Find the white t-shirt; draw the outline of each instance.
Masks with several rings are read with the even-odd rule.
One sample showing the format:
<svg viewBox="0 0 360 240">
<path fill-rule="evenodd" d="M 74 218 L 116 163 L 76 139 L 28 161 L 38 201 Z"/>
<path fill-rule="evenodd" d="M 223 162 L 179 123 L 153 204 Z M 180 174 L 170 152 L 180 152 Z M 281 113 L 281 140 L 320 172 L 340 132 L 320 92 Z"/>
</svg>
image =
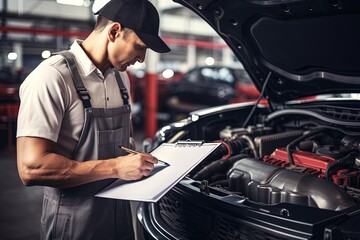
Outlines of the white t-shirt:
<svg viewBox="0 0 360 240">
<path fill-rule="evenodd" d="M 18 118 L 17 133 L 17 137 L 27 136 L 44 138 L 52 141 L 57 142 L 57 153 L 70 157 L 79 139 L 84 120 L 84 115 L 83 104 L 77 94 L 71 77 L 65 61 L 61 55 L 56 55 L 46 60 L 45 60 L 29 74 L 20 87 L 20 108 Z M 113 70 L 109 68 L 104 75 L 97 69 L 80 46 L 81 41 L 77 40 L 72 44 L 70 51 L 74 54 L 78 70 L 83 80 L 84 85 L 91 97 L 91 101 L 92 107 L 101 108 L 112 108 L 122 106 L 123 102 L 120 92 Z M 130 95 L 130 86 L 129 79 L 126 73 L 120 73 L 122 80 Z"/>
</svg>

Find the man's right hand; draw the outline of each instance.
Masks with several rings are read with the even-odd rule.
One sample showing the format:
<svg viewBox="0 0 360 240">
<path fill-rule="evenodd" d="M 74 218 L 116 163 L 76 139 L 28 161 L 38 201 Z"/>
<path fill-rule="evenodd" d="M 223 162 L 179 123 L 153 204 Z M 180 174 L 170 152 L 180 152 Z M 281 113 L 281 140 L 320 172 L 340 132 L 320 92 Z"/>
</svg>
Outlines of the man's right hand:
<svg viewBox="0 0 360 240">
<path fill-rule="evenodd" d="M 154 167 L 154 164 L 158 163 L 158 159 L 150 154 L 144 153 L 132 154 L 132 153 L 125 156 L 121 156 L 117 158 L 116 159 L 117 163 L 116 164 L 115 171 L 118 178 L 126 180 L 136 180 L 141 178 L 144 176 L 149 176 Z"/>
</svg>

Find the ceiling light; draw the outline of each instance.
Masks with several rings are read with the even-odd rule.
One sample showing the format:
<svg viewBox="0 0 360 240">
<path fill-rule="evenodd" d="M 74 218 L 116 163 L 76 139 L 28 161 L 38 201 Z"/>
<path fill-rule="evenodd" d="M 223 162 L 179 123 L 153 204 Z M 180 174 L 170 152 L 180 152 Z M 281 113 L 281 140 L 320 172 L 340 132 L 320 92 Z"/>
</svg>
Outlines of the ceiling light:
<svg viewBox="0 0 360 240">
<path fill-rule="evenodd" d="M 174 71 L 171 69 L 167 69 L 162 72 L 162 76 L 166 79 L 168 79 L 174 76 Z"/>
<path fill-rule="evenodd" d="M 57 3 L 62 4 L 77 6 L 83 6 L 84 4 L 84 0 L 56 0 Z"/>
<path fill-rule="evenodd" d="M 210 66 L 215 64 L 215 59 L 212 57 L 207 57 L 205 60 L 205 64 L 209 66 Z"/>
<path fill-rule="evenodd" d="M 51 56 L 51 52 L 48 50 L 44 50 L 41 55 L 42 57 L 42 58 L 46 59 L 50 57 Z"/>
<path fill-rule="evenodd" d="M 8 60 L 12 61 L 16 60 L 18 56 L 17 53 L 13 52 L 10 52 L 8 55 Z"/>
</svg>

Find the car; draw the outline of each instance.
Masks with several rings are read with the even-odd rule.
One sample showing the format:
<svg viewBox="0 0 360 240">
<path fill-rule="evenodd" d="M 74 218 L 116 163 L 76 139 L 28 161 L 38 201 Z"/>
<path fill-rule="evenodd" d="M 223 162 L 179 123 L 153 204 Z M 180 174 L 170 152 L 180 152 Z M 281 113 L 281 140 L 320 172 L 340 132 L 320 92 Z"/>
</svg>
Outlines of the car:
<svg viewBox="0 0 360 240">
<path fill-rule="evenodd" d="M 168 94 L 167 105 L 172 117 L 172 121 L 180 118 L 192 111 L 207 107 L 220 105 L 229 103 L 238 102 L 254 101 L 258 98 L 259 93 L 245 70 L 239 67 L 216 65 L 210 66 L 200 66 L 190 69 L 181 80 L 169 85 L 168 86 Z"/>
<path fill-rule="evenodd" d="M 149 90 L 147 88 L 147 82 L 148 74 L 146 74 L 144 70 L 135 70 L 131 71 L 127 71 L 130 80 L 133 87 L 131 90 L 131 96 L 133 100 L 133 108 L 132 112 L 133 116 L 134 124 L 139 125 L 144 123 L 145 115 L 144 117 L 145 112 L 144 110 L 146 107 L 146 95 L 149 94 Z M 169 69 L 165 69 L 164 71 L 157 73 L 157 119 L 159 123 L 164 122 L 168 122 L 170 118 L 167 108 L 166 102 L 168 98 L 168 86 L 173 84 L 181 80 L 184 74 L 181 71 Z"/>
<path fill-rule="evenodd" d="M 360 103 L 359 99 L 360 87 L 359 57 L 360 53 L 360 2 L 347 0 L 341 1 L 330 1 L 326 0 L 308 1 L 303 0 L 287 1 L 175 0 L 180 4 L 194 12 L 211 26 L 224 40 L 242 64 L 260 93 L 258 100 L 251 102 L 228 104 L 193 111 L 185 118 L 160 128 L 152 140 L 143 146 L 146 152 L 150 152 L 161 144 L 189 140 L 221 143 L 220 147 L 194 168 L 157 202 L 143 202 L 138 206 L 137 215 L 145 239 L 194 239 L 198 240 L 259 239 L 315 239 L 360 239 Z M 265 99 L 266 103 L 259 101 Z"/>
</svg>

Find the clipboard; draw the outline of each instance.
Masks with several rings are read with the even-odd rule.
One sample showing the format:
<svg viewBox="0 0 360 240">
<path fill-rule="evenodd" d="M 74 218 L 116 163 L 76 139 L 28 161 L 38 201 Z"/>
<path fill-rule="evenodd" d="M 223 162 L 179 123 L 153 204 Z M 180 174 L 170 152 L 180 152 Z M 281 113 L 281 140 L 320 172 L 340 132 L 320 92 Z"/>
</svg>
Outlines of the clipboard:
<svg viewBox="0 0 360 240">
<path fill-rule="evenodd" d="M 94 196 L 98 197 L 127 200 L 150 202 L 156 202 L 190 172 L 194 168 L 217 148 L 222 144 L 220 143 L 205 143 L 202 141 L 179 141 L 175 143 L 163 143 L 151 152 L 152 155 L 169 163 L 171 166 L 165 166 L 161 164 L 156 164 L 150 176 L 136 181 L 126 181 L 119 179 L 114 182 L 96 195 Z"/>
</svg>

